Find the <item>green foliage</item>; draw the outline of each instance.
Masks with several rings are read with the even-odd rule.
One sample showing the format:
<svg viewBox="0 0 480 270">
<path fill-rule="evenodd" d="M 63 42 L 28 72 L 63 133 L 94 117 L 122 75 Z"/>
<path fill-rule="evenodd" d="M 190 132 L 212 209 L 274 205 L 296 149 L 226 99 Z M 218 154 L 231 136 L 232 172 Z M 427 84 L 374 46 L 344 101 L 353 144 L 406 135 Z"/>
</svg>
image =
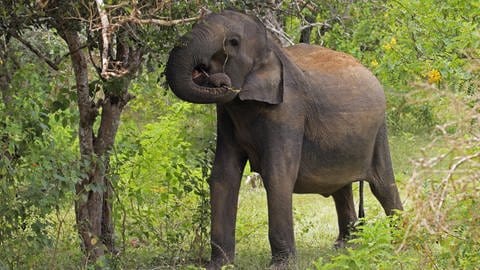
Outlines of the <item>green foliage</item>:
<svg viewBox="0 0 480 270">
<path fill-rule="evenodd" d="M 480 111 L 478 104 L 472 106 L 470 98 L 457 93 L 453 94 L 443 93 L 440 97 L 431 100 L 448 99 L 450 105 L 448 113 L 455 116 L 440 127 L 431 142 L 425 148 L 422 153 L 422 158 L 416 162 L 406 188 L 409 194 L 413 210 L 406 217 L 408 228 L 408 237 L 404 241 L 406 247 L 413 244 L 413 248 L 419 253 L 428 255 L 422 258 L 422 263 L 428 267 L 444 269 L 473 269 L 478 268 L 480 247 L 480 236 L 478 228 L 480 217 L 478 210 L 479 204 L 478 199 L 480 195 L 479 169 L 480 163 L 480 142 L 477 137 L 480 129 L 479 115 Z"/>
<path fill-rule="evenodd" d="M 31 256 L 36 254 L 44 247 L 51 245 L 53 240 L 46 232 L 53 223 L 46 217 L 52 212 L 60 207 L 72 196 L 73 187 L 79 177 L 77 165 L 76 144 L 76 136 L 70 120 L 76 117 L 70 108 L 58 109 L 51 102 L 48 91 L 53 87 L 47 80 L 43 80 L 41 71 L 34 65 L 26 65 L 14 75 L 11 87 L 16 90 L 9 105 L 1 103 L 0 108 L 0 177 L 0 196 L 2 200 L 0 211 L 3 215 L 0 219 L 0 261 L 12 268 L 25 264 L 32 260 Z"/>
<path fill-rule="evenodd" d="M 404 232 L 398 217 L 388 217 L 373 221 L 367 221 L 361 226 L 357 227 L 358 231 L 354 233 L 354 238 L 348 242 L 353 247 L 347 247 L 346 250 L 332 257 L 330 262 L 324 263 L 322 258 L 313 264 L 316 269 L 322 269 L 326 270 L 331 269 L 413 269 L 416 264 L 417 257 L 397 251 L 395 242 L 402 241 Z"/>
<path fill-rule="evenodd" d="M 195 259 L 199 260 L 207 254 L 208 244 L 209 205 L 207 180 L 209 175 L 213 154 L 214 134 L 213 107 L 201 106 L 172 100 L 172 95 L 157 86 L 155 91 L 143 91 L 131 105 L 131 110 L 125 115 L 131 115 L 133 121 L 139 113 L 157 119 L 143 126 L 135 121 L 124 122 L 126 132 L 119 133 L 118 145 L 127 146 L 124 150 L 117 147 L 116 164 L 117 172 L 120 178 L 115 188 L 119 194 L 122 207 L 116 210 L 118 228 L 124 231 L 123 248 L 136 256 L 150 250 L 150 257 L 142 260 L 163 265 L 174 265 Z M 154 85 L 156 80 L 149 80 L 147 75 L 147 80 L 137 84 L 134 89 L 139 85 Z M 125 259 L 124 264 L 133 263 Z M 144 106 L 152 102 L 152 107 Z M 158 110 L 159 106 L 164 106 L 163 110 Z"/>
</svg>

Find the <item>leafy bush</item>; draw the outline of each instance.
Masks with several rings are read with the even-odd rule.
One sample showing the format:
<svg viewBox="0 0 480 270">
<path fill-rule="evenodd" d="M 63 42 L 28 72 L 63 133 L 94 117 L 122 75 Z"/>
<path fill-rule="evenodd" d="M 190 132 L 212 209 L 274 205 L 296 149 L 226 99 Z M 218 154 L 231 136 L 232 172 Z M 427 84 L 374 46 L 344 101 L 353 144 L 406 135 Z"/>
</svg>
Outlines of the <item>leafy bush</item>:
<svg viewBox="0 0 480 270">
<path fill-rule="evenodd" d="M 126 160 L 118 169 L 120 178 L 116 188 L 120 194 L 121 207 L 116 210 L 118 228 L 122 231 L 123 249 L 128 248 L 127 252 L 136 253 L 135 249 L 144 250 L 156 250 L 148 260 L 157 265 L 171 265 L 184 264 L 193 258 L 200 260 L 205 256 L 209 247 L 207 233 L 207 227 L 209 223 L 209 196 L 207 180 L 209 175 L 213 153 L 214 134 L 211 108 L 180 102 L 173 104 L 160 116 L 156 122 L 145 125 L 140 133 L 136 135 L 138 143 L 137 153 L 130 156 L 125 156 Z M 190 143 L 193 137 L 198 137 L 208 138 L 203 140 L 197 139 L 197 145 Z M 132 138 L 126 137 L 118 141 L 121 143 Z M 204 112 L 208 112 L 204 118 L 198 116 Z M 194 115 L 196 120 L 192 122 Z M 125 134 L 122 136 L 133 136 Z"/>
<path fill-rule="evenodd" d="M 418 258 L 415 256 L 410 256 L 402 251 L 396 250 L 395 242 L 401 240 L 405 232 L 397 215 L 393 217 L 387 217 L 373 221 L 366 221 L 366 223 L 358 227 L 358 231 L 354 233 L 354 238 L 348 242 L 353 247 L 348 247 L 339 254 L 332 257 L 330 262 L 324 263 L 322 258 L 314 263 L 315 269 L 320 269 L 324 270 L 333 269 L 413 269 Z"/>
<path fill-rule="evenodd" d="M 457 94 L 443 94 L 443 98 L 448 99 L 451 105 L 447 115 L 450 119 L 435 129 L 438 133 L 433 138 L 431 144 L 424 148 L 423 157 L 415 162 L 413 174 L 408 182 L 407 188 L 408 198 L 412 210 L 406 217 L 407 226 L 406 236 L 402 244 L 401 248 L 409 248 L 410 243 L 415 243 L 414 248 L 419 252 L 429 256 L 422 257 L 422 263 L 428 267 L 447 269 L 459 268 L 464 269 L 475 269 L 480 264 L 480 236 L 478 228 L 480 217 L 478 210 L 480 193 L 480 135 L 480 106 L 477 102 L 472 104 L 472 98 Z M 434 88 L 430 91 L 440 91 Z M 476 99 L 480 98 L 477 92 Z"/>
<path fill-rule="evenodd" d="M 43 79 L 39 70 L 33 65 L 27 65 L 18 71 L 13 78 L 12 85 L 16 90 L 10 104 L 0 103 L 0 196 L 2 200 L 0 207 L 0 261 L 7 267 L 16 268 L 22 265 L 30 265 L 38 259 L 43 248 L 53 246 L 54 236 L 47 233 L 53 225 L 52 220 L 47 217 L 53 212 L 61 208 L 72 199 L 74 186 L 79 177 L 76 150 L 76 138 L 74 130 L 71 125 L 71 120 L 76 116 L 68 106 L 62 109 L 55 108 L 52 104 L 48 90 L 52 88 L 48 81 Z"/>
</svg>

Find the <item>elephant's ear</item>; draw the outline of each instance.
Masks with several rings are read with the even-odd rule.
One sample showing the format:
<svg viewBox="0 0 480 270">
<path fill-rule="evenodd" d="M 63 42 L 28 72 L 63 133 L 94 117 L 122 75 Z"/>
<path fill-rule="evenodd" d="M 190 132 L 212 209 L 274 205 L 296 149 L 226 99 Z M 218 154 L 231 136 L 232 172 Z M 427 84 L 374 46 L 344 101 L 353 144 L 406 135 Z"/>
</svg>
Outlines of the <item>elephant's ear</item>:
<svg viewBox="0 0 480 270">
<path fill-rule="evenodd" d="M 270 50 L 265 53 L 265 57 L 255 65 L 251 72 L 247 76 L 239 95 L 240 100 L 253 100 L 275 105 L 283 102 L 283 69 L 282 64 L 273 51 Z"/>
</svg>

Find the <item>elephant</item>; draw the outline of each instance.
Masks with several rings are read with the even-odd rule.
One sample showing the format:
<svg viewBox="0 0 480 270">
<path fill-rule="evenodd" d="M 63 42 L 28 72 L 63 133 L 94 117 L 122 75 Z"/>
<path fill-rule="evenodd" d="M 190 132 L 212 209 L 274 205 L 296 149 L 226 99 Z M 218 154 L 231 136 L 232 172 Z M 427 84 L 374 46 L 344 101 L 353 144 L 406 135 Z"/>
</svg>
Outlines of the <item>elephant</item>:
<svg viewBox="0 0 480 270">
<path fill-rule="evenodd" d="M 267 196 L 268 216 L 268 236 L 271 248 L 271 267 L 286 265 L 296 254 L 293 229 L 292 193 L 314 193 L 333 197 L 338 218 L 339 233 L 336 244 L 342 246 L 348 236 L 352 224 L 357 221 L 352 192 L 352 182 L 366 181 L 387 215 L 403 209 L 393 172 L 387 135 L 386 118 L 386 101 L 382 86 L 373 74 L 350 55 L 315 45 L 300 44 L 282 48 L 258 18 L 236 11 L 226 10 L 206 15 L 192 27 L 191 31 L 180 38 L 170 53 L 165 70 L 166 82 L 177 97 L 188 102 L 204 104 L 215 104 L 217 112 L 217 136 L 215 156 L 211 175 L 209 179 L 211 215 L 211 257 L 209 268 L 216 269 L 235 260 L 235 228 L 239 190 L 243 171 L 248 160 L 253 171 L 261 175 Z"/>
</svg>

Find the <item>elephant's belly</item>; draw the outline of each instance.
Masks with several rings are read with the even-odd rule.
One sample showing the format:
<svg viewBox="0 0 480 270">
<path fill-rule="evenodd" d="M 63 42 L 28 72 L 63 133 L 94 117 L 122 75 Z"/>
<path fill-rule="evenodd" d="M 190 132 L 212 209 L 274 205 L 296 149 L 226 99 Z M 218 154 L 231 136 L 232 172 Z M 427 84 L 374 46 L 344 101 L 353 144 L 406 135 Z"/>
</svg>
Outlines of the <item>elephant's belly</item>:
<svg viewBox="0 0 480 270">
<path fill-rule="evenodd" d="M 362 139 L 358 138 L 355 140 L 345 140 L 341 143 L 336 145 L 325 145 L 320 142 L 310 141 L 304 141 L 302 157 L 294 188 L 294 193 L 317 193 L 328 196 L 349 183 L 367 179 L 371 171 L 372 158 L 374 143 L 374 139 Z"/>
<path fill-rule="evenodd" d="M 366 179 L 366 173 L 359 171 L 334 170 L 323 169 L 325 170 L 318 170 L 313 173 L 305 173 L 299 174 L 294 187 L 294 193 L 316 193 L 320 194 L 324 196 L 328 196 L 348 184 L 357 181 Z"/>
</svg>

